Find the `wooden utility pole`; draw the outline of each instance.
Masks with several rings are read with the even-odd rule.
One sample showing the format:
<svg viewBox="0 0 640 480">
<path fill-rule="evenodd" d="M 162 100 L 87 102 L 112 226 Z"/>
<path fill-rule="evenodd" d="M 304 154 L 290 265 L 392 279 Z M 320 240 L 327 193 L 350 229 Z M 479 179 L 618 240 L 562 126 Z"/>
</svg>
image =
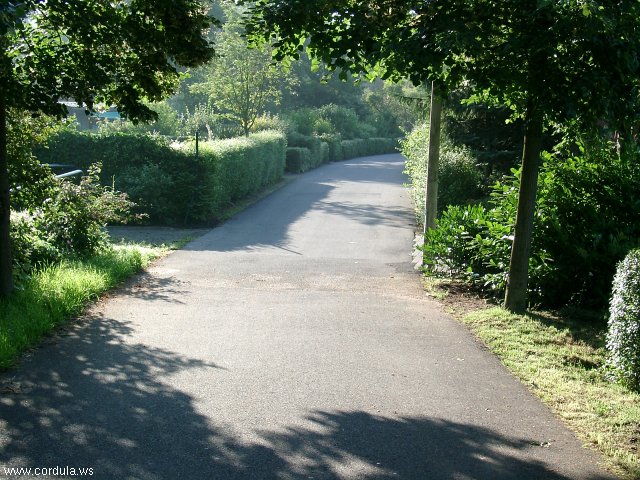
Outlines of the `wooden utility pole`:
<svg viewBox="0 0 640 480">
<path fill-rule="evenodd" d="M 429 130 L 429 139 L 425 203 L 424 234 L 427 230 L 435 228 L 435 223 L 437 212 L 438 184 L 438 173 L 440 142 L 441 125 L 442 103 L 442 99 L 437 91 L 435 82 L 432 82 Z"/>
</svg>

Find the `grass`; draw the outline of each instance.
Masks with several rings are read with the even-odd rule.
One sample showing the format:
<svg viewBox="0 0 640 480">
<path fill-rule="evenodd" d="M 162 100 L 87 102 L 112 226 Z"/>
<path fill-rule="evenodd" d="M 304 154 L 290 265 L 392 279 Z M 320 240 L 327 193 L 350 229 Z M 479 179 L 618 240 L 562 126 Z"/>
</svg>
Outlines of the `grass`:
<svg viewBox="0 0 640 480">
<path fill-rule="evenodd" d="M 606 326 L 601 319 L 579 318 L 575 313 L 563 316 L 552 315 L 547 313 L 535 313 L 523 316 L 510 314 L 501 308 L 491 308 L 467 314 L 462 319 L 487 346 L 502 359 L 503 363 L 555 412 L 578 436 L 581 440 L 602 453 L 608 468 L 627 479 L 640 479 L 640 395 L 611 382 L 606 379 L 604 338 Z"/>
<path fill-rule="evenodd" d="M 103 293 L 139 271 L 152 260 L 162 255 L 167 249 L 132 245 L 116 245 L 105 252 L 83 260 L 66 260 L 58 264 L 44 268 L 34 273 L 10 298 L 0 301 L 0 370 L 5 370 L 14 364 L 21 353 L 34 346 L 46 335 L 58 326 L 68 321 L 71 317 L 80 313 Z"/>
</svg>

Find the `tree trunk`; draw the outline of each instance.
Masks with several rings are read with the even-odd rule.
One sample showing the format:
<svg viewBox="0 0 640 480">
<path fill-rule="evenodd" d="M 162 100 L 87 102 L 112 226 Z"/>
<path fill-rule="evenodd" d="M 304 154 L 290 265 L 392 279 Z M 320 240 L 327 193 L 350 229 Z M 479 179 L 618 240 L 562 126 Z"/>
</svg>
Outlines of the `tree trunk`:
<svg viewBox="0 0 640 480">
<path fill-rule="evenodd" d="M 428 158 L 425 203 L 424 234 L 427 230 L 435 228 L 435 224 L 437 212 L 438 184 L 438 172 L 440 145 L 441 124 L 442 100 L 437 91 L 435 82 L 433 82 L 431 92 L 430 122 L 429 127 L 429 137 Z"/>
<path fill-rule="evenodd" d="M 543 118 L 533 101 L 530 99 L 526 115 L 526 126 L 523 151 L 522 170 L 515 228 L 505 298 L 505 308 L 514 313 L 523 313 L 527 306 L 527 296 L 528 270 L 533 228 L 542 138 L 543 128 Z"/>
<path fill-rule="evenodd" d="M 10 243 L 10 200 L 8 170 L 7 136 L 6 107 L 4 100 L 0 97 L 0 296 L 5 297 L 9 296 L 13 290 L 12 263 Z"/>
</svg>

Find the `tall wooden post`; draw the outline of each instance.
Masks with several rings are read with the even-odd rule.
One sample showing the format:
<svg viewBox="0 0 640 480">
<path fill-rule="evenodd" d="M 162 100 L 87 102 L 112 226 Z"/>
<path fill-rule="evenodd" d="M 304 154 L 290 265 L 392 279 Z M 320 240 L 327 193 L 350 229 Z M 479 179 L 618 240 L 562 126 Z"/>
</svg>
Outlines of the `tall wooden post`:
<svg viewBox="0 0 640 480">
<path fill-rule="evenodd" d="M 437 91 L 435 82 L 432 82 L 429 133 L 428 161 L 427 172 L 425 202 L 424 232 L 435 227 L 437 212 L 438 186 L 438 172 L 440 145 L 442 99 Z"/>
</svg>

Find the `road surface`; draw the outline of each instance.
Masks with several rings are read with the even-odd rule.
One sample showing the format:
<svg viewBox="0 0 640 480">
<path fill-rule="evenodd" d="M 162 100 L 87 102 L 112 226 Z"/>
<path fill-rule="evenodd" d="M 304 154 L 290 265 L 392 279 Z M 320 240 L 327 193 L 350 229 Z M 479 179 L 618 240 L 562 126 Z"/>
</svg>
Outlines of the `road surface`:
<svg viewBox="0 0 640 480">
<path fill-rule="evenodd" d="M 0 406 L 0 467 L 62 468 L 63 478 L 72 478 L 69 468 L 92 468 L 93 478 L 118 479 L 571 479 L 582 480 L 608 478 L 596 465 L 595 455 L 583 449 L 575 438 L 459 324 L 441 311 L 424 293 L 410 262 L 414 228 L 400 155 L 386 155 L 331 164 L 304 175 L 246 211 L 164 259 L 125 288 L 99 303 L 79 324 L 34 353 L 4 378 L 19 386 L 18 392 L 2 394 Z"/>
</svg>

